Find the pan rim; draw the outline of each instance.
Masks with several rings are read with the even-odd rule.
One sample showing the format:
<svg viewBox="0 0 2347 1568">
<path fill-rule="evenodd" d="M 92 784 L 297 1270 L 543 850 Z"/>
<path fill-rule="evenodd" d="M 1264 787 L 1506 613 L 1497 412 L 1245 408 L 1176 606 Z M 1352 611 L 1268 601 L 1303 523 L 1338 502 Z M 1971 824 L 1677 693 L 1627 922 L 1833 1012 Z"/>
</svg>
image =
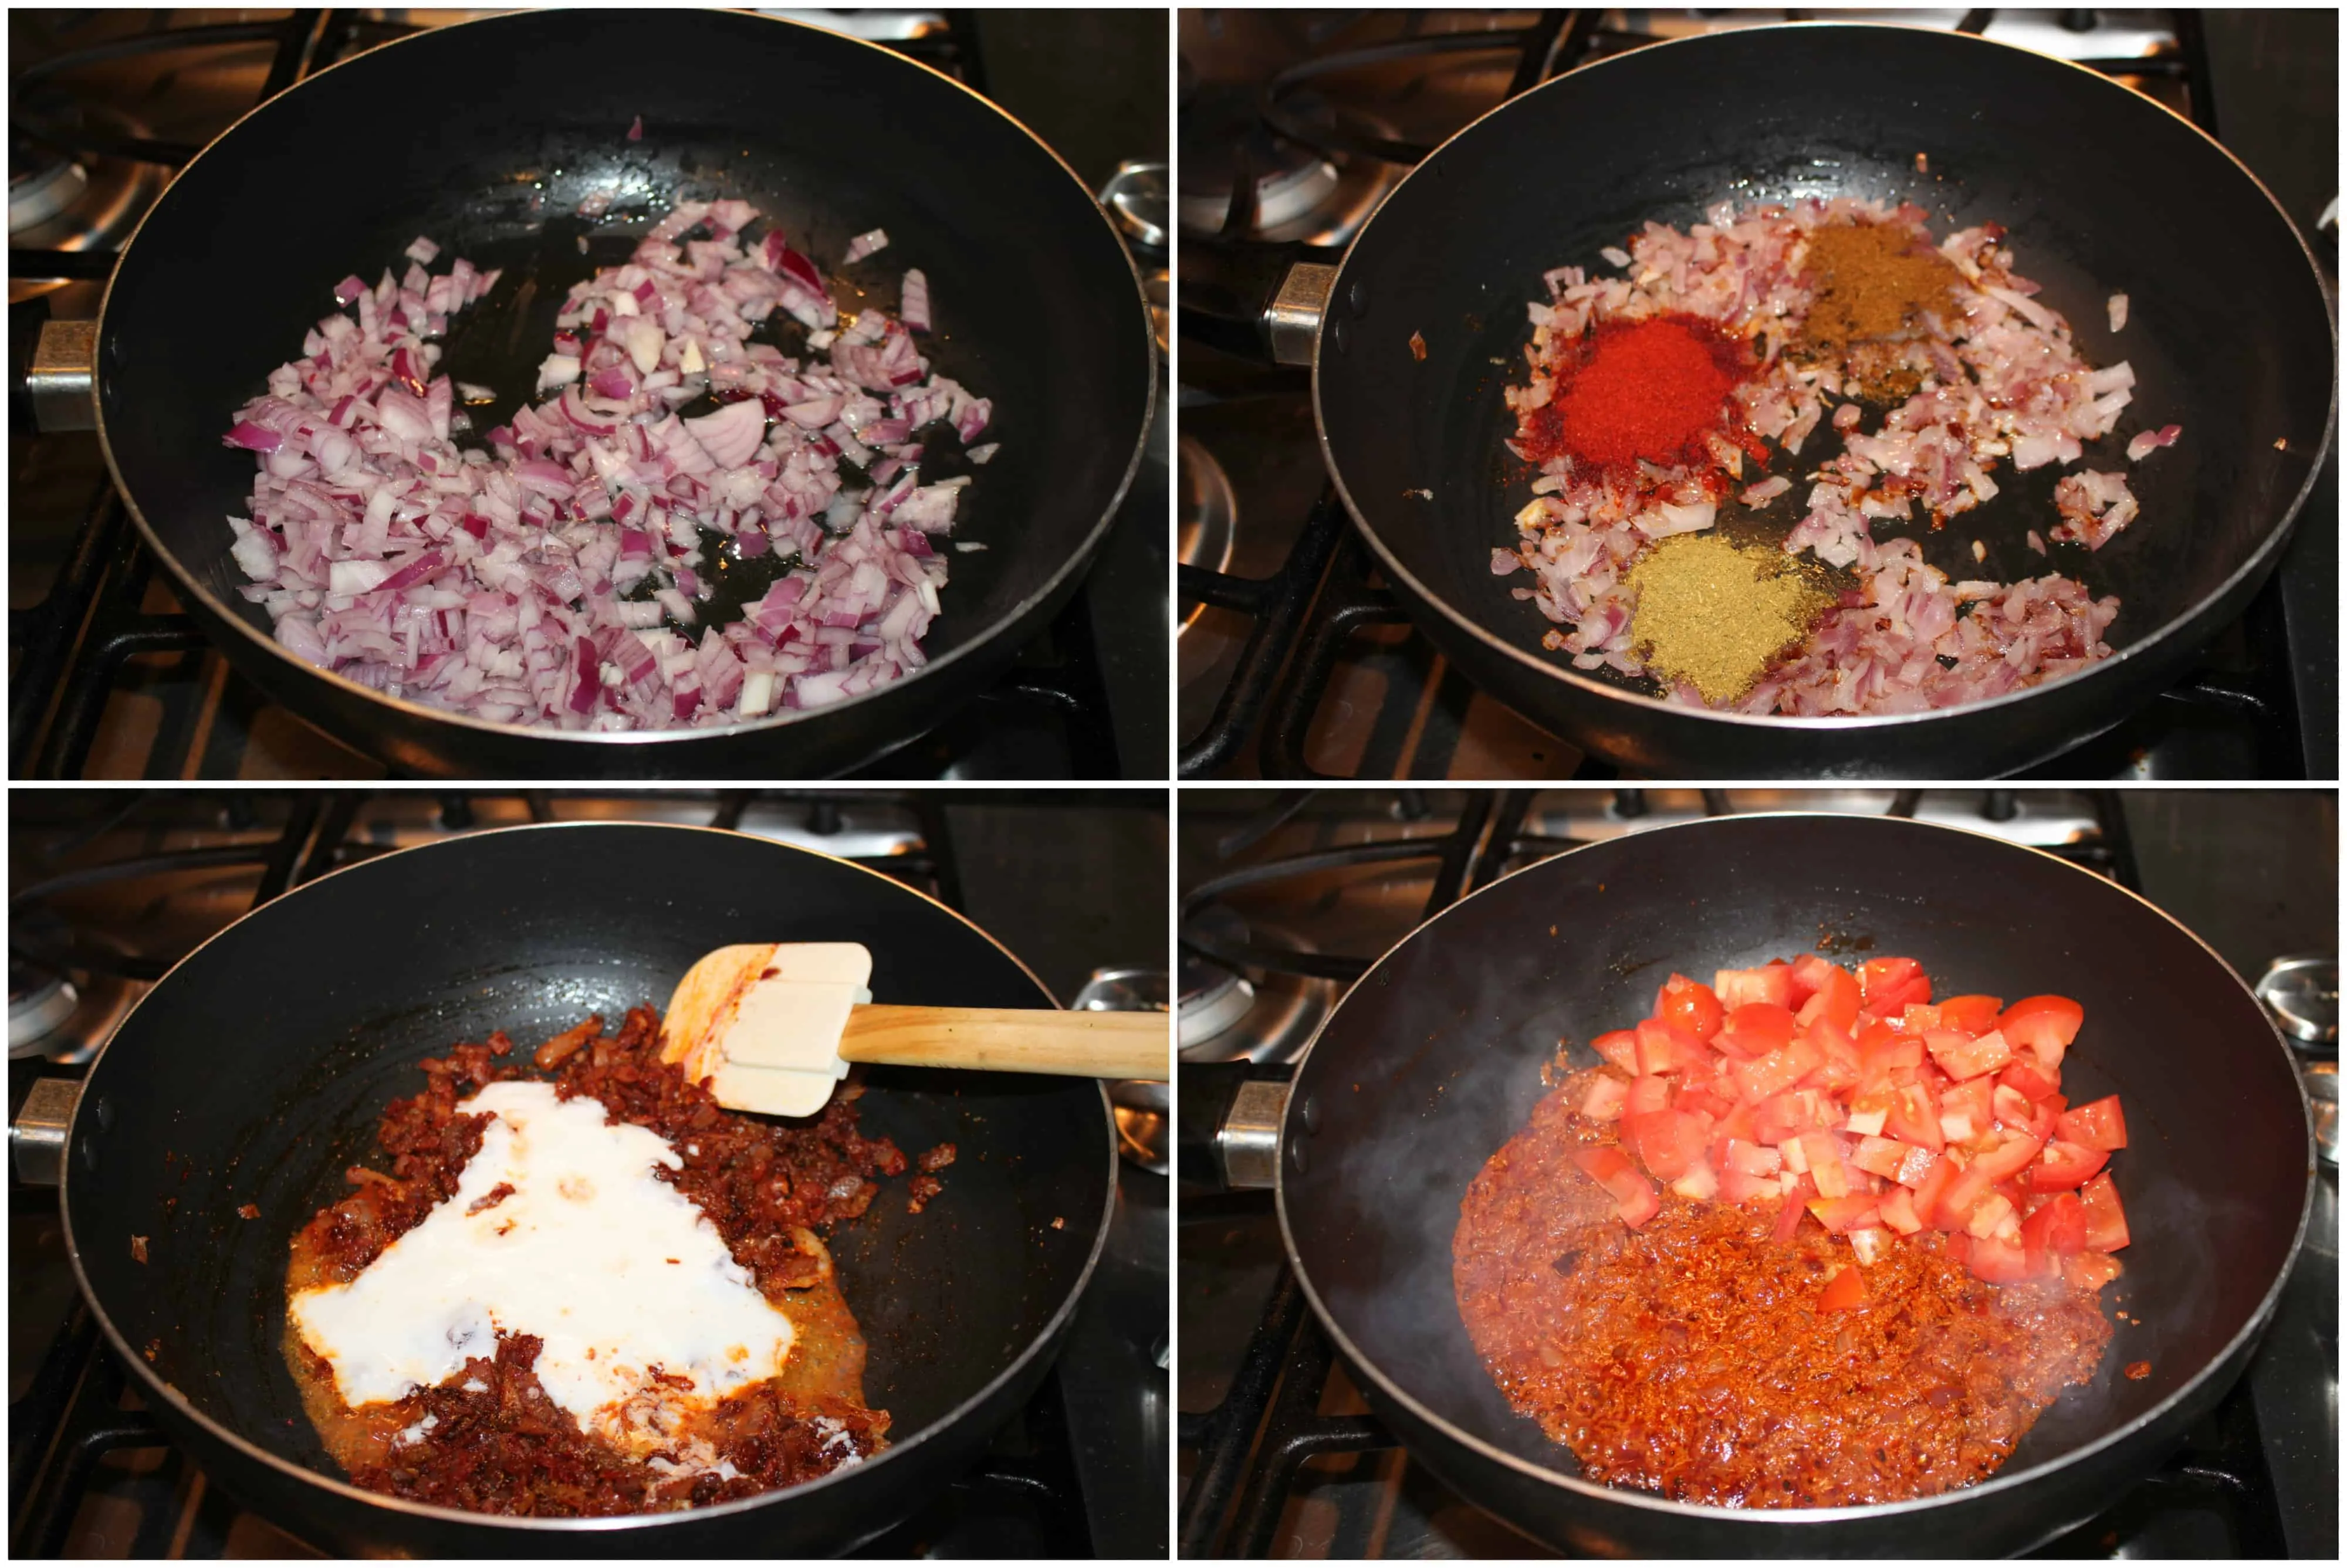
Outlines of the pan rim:
<svg viewBox="0 0 2347 1568">
<path fill-rule="evenodd" d="M 1113 1110 L 1104 1083 L 1096 1085 L 1106 1131 L 1106 1198 L 1089 1253 L 1064 1299 L 1014 1358 L 969 1397 L 905 1440 L 858 1465 L 842 1467 L 809 1481 L 725 1502 L 668 1512 L 594 1518 L 545 1519 L 490 1514 L 422 1503 L 366 1491 L 263 1448 L 200 1410 L 128 1343 L 85 1272 L 67 1201 L 72 1161 L 63 1161 L 57 1191 L 67 1255 L 77 1287 L 118 1357 L 139 1381 L 142 1392 L 241 1454 L 291 1479 L 316 1485 L 342 1501 L 450 1523 L 562 1535 L 637 1531 L 731 1516 L 813 1494 L 852 1474 L 876 1472 L 896 1453 L 913 1450 L 968 1418 L 1057 1343 L 1079 1309 L 1107 1243 L 1119 1173 Z M 1057 1009 L 1063 1005 L 1034 971 L 983 927 L 937 898 L 841 856 L 731 829 L 653 822 L 562 821 L 487 829 L 401 849 L 339 867 L 239 917 L 179 958 L 125 1017 L 124 1023 L 163 989 L 172 976 L 233 928 L 302 889 L 412 855 L 449 849 L 487 836 L 533 833 L 631 829 L 717 835 L 811 856 L 864 874 L 923 901 L 963 925 L 1016 966 Z M 68 1150 L 80 1129 L 80 1112 L 93 1099 L 85 1091 L 66 1131 Z M 91 1061 L 84 1083 L 94 1080 L 120 1027 Z"/>
<path fill-rule="evenodd" d="M 1401 1388 L 1343 1330 L 1301 1260 L 1287 1206 L 1286 1151 L 1297 1101 L 1292 1093 L 1281 1120 L 1274 1195 L 1287 1262 L 1309 1304 L 1337 1348 L 1386 1398 L 1452 1442 L 1526 1479 L 1573 1492 L 1593 1502 L 1618 1504 L 1696 1521 L 1756 1526 L 1825 1525 L 1923 1514 L 1932 1509 L 1959 1506 L 1968 1499 L 2014 1490 L 2127 1441 L 2198 1394 L 2220 1368 L 2257 1340 L 2270 1322 L 2303 1247 L 2319 1178 L 2311 1109 L 2286 1045 L 2269 1021 L 2267 1032 L 2291 1069 L 2303 1128 L 2306 1173 L 2298 1220 L 2281 1266 L 2259 1305 L 2220 1350 L 2168 1397 L 2137 1417 L 2095 1439 L 2017 1472 L 2001 1471 L 1973 1485 L 1896 1502 L 1804 1509 L 1734 1509 L 1678 1501 L 1651 1491 L 1609 1487 L 1522 1459 L 1460 1427 Z M 1375 960 L 1318 1026 L 1296 1065 L 1299 1077 L 1327 1030 L 1361 984 L 1421 933 L 1459 908 L 1512 879 L 1580 852 L 1658 834 L 1698 832 L 1733 823 L 1779 819 L 1889 824 L 1956 835 L 2037 857 L 2131 898 L 2201 949 L 2239 989 L 2261 1019 L 2265 1010 L 2236 970 L 2188 927 L 2141 895 L 2035 846 L 2015 844 L 1975 829 L 1919 820 L 1811 811 L 1770 811 L 1664 824 L 1550 856 L 1507 874 L 1415 927 Z M 2056 1522 L 2048 1535 L 2070 1522 Z"/>
<path fill-rule="evenodd" d="M 608 745 L 653 745 L 743 734 L 774 737 L 820 715 L 850 712 L 923 676 L 992 648 L 1006 632 L 1067 585 L 1079 567 L 1088 565 L 1115 521 L 1146 456 L 1159 401 L 1159 355 L 1140 270 L 1102 203 L 1061 156 L 1030 128 L 988 97 L 944 73 L 872 41 L 788 17 L 710 7 L 681 7 L 682 11 L 771 23 L 866 48 L 935 78 L 970 97 L 1028 138 L 1076 186 L 1125 265 L 1133 283 L 1137 324 L 1144 349 L 1144 403 L 1125 467 L 1089 530 L 1040 585 L 978 635 L 894 681 L 835 703 L 721 727 L 577 732 L 487 721 L 385 693 L 297 659 L 201 584 L 162 541 L 118 467 L 108 434 L 103 399 L 96 392 L 103 364 L 93 366 L 94 427 L 109 474 L 136 529 L 169 572 L 175 589 L 191 595 L 210 615 L 245 638 L 255 654 L 284 661 L 415 721 L 436 721 L 491 736 Z M 524 10 L 493 13 L 417 31 L 339 60 L 286 90 L 291 93 L 363 59 L 455 28 L 517 22 L 545 14 Z M 134 227 L 105 286 L 96 323 L 96 341 L 102 350 L 115 286 L 149 220 L 170 195 L 168 188 Z M 288 95 L 282 93 L 248 109 L 180 169 L 173 182 L 258 115 Z M 882 755 L 918 738 L 918 732 L 894 738 Z"/>
<path fill-rule="evenodd" d="M 1358 504 L 1332 451 L 1322 404 L 1322 364 L 1327 317 L 1315 333 L 1311 370 L 1315 426 L 1323 462 L 1348 512 L 1380 568 L 1461 634 L 1543 679 L 1558 681 L 1588 695 L 1630 703 L 1670 718 L 1752 726 L 1765 733 L 1852 734 L 1927 723 L 1943 718 L 1996 712 L 2049 689 L 2088 682 L 2166 642 L 2250 580 L 2269 571 L 2293 534 L 2301 514 L 2322 474 L 2335 443 L 2339 413 L 2338 321 L 2322 274 L 2304 235 L 2262 180 L 2223 144 L 2165 104 L 2119 85 L 2087 66 L 2024 46 L 1901 22 L 1809 21 L 1769 24 L 1665 39 L 1578 67 L 1491 108 L 1445 139 L 1389 193 L 1387 201 L 1457 141 L 1522 100 L 1593 70 L 1662 49 L 1755 35 L 1814 30 L 1891 32 L 1973 44 L 2063 66 L 2171 118 L 2220 155 L 2264 198 L 2297 245 L 2322 305 L 2332 360 L 2329 401 L 2319 442 L 2304 478 L 2257 548 L 2209 593 L 2137 640 L 2079 671 L 1978 702 L 1912 713 L 1807 716 L 1745 713 L 1692 706 L 1614 686 L 1545 659 L 1468 616 L 1409 570 Z M 1331 301 L 1340 297 L 1345 271 L 1385 210 L 1384 203 L 1346 249 L 1328 292 Z"/>
</svg>

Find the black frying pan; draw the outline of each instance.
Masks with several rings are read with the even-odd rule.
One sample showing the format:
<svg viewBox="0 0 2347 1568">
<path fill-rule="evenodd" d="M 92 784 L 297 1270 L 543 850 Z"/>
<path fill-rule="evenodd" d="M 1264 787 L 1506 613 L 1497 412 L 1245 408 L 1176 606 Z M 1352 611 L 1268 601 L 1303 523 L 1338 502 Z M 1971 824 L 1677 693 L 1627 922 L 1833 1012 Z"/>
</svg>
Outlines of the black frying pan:
<svg viewBox="0 0 2347 1568">
<path fill-rule="evenodd" d="M 1746 28 L 1654 46 L 1577 69 L 1492 111 L 1428 158 L 1387 200 L 1342 260 L 1315 345 L 1315 396 L 1327 464 L 1389 580 L 1441 649 L 1481 685 L 1556 732 L 1651 775 L 1966 777 L 1997 774 L 2044 759 L 2118 722 L 2173 680 L 2207 638 L 2237 614 L 2276 560 L 2332 439 L 2334 335 L 2321 282 L 2302 240 L 2253 175 L 2188 121 L 2091 70 L 1968 36 L 1894 26 L 1822 24 Z M 1689 709 L 1578 671 L 1538 644 L 1549 623 L 1489 570 L 1491 548 L 1513 544 L 1530 474 L 1501 445 L 1513 430 L 1500 389 L 1522 372 L 1526 302 L 1545 298 L 1542 272 L 1573 263 L 1609 275 L 1597 253 L 1652 219 L 1685 228 L 1713 203 L 1840 195 L 1913 200 L 1932 210 L 1934 232 L 1994 220 L 2009 228 L 2022 273 L 2039 281 L 2095 364 L 2129 359 L 2140 379 L 2116 434 L 2089 449 L 2084 466 L 2125 467 L 2124 443 L 2138 428 L 2181 423 L 2182 441 L 2129 471 L 2143 517 L 2100 553 L 2055 545 L 2050 562 L 2026 549 L 2024 531 L 2050 529 L 2055 468 L 1994 474 L 2006 493 L 1924 541 L 1927 558 L 1955 579 L 2065 570 L 2125 602 L 2108 639 L 2116 653 L 2081 676 L 1940 714 L 1831 720 L 1755 718 Z M 2132 304 L 2124 333 L 2106 331 L 2106 295 L 2125 291 Z M 1806 483 L 1768 515 L 1789 527 Z M 1839 449 L 1810 441 L 1790 474 Z"/>
<path fill-rule="evenodd" d="M 411 773 L 489 776 L 813 776 L 847 769 L 917 737 L 991 679 L 1075 589 L 1137 466 L 1156 394 L 1155 351 L 1136 272 L 1097 203 L 1050 149 L 982 97 L 893 52 L 817 28 L 738 13 L 577 11 L 513 14 L 430 31 L 350 59 L 260 107 L 188 166 L 135 234 L 106 294 L 97 346 L 98 433 L 133 516 L 210 634 L 238 668 L 290 707 L 370 754 Z M 729 729 L 579 736 L 488 724 L 389 698 L 289 657 L 271 639 L 267 616 L 241 598 L 226 517 L 244 512 L 254 464 L 220 443 L 233 415 L 332 307 L 333 284 L 352 271 L 371 280 L 420 234 L 507 276 L 493 294 L 456 321 L 443 367 L 500 393 L 481 427 L 503 420 L 532 388 L 562 295 L 598 266 L 623 261 L 647 226 L 679 198 L 745 198 L 828 268 L 857 232 L 885 227 L 892 245 L 849 273 L 892 308 L 902 269 L 920 265 L 931 281 L 938 368 L 995 401 L 999 454 L 978 475 L 955 536 L 989 548 L 956 555 L 922 672 L 848 702 Z M 599 225 L 574 217 L 582 200 L 616 184 L 622 196 Z M 624 139 L 640 113 L 644 139 Z"/>
<path fill-rule="evenodd" d="M 1447 910 L 1383 956 L 1329 1017 L 1296 1076 L 1283 1129 L 1278 1197 L 1283 1231 L 1302 1286 L 1372 1400 L 1414 1453 L 1471 1499 L 1536 1537 L 1574 1553 L 1675 1556 L 1816 1555 L 1973 1557 L 2024 1551 L 2090 1517 L 2157 1460 L 2229 1389 L 2265 1326 L 2302 1236 L 2316 1179 L 2311 1125 L 2294 1065 L 2254 998 L 2219 957 L 2155 907 L 2058 858 L 1959 830 L 1875 818 L 1754 815 L 1672 826 L 1571 852 L 1503 880 Z M 2088 1023 L 2063 1064 L 2072 1100 L 2121 1094 L 2131 1143 L 2112 1163 L 2134 1240 L 2104 1304 L 2127 1310 L 2095 1380 L 2050 1408 L 1999 1473 L 1975 1487 L 1906 1503 L 1828 1510 L 1727 1510 L 1586 1482 L 1571 1454 L 1507 1407 L 1470 1343 L 1452 1295 L 1451 1242 L 1466 1185 L 1546 1092 L 1538 1071 L 1564 1038 L 1591 1066 L 1590 1038 L 1648 1010 L 1655 989 L 1673 969 L 1700 975 L 1804 951 L 1828 932 L 1920 958 L 1948 993 L 2070 994 L 2085 1005 Z M 2118 1374 L 2138 1358 L 2152 1366 L 2140 1382 Z"/>
<path fill-rule="evenodd" d="M 862 1125 L 913 1153 L 950 1139 L 959 1153 L 924 1214 L 909 1216 L 900 1179 L 829 1241 L 869 1347 L 866 1397 L 893 1415 L 892 1447 L 877 1458 L 798 1489 L 683 1513 L 597 1521 L 526 1522 L 414 1505 L 353 1488 L 321 1448 L 282 1359 L 284 1269 L 292 1232 L 346 1189 L 342 1170 L 368 1154 L 384 1105 L 424 1086 L 416 1061 L 501 1027 L 523 1042 L 648 999 L 655 1007 L 702 951 L 740 939 L 861 940 L 874 951 L 876 995 L 918 1005 L 1048 1006 L 1049 993 L 1016 958 L 956 914 L 879 875 L 817 855 L 723 831 L 628 825 L 565 825 L 481 834 L 369 861 L 282 897 L 228 928 L 174 968 L 132 1013 L 91 1068 L 70 1134 L 62 1203 L 72 1261 L 90 1304 L 150 1406 L 211 1477 L 282 1527 L 333 1553 L 487 1557 L 581 1553 L 801 1555 L 838 1550 L 883 1531 L 957 1476 L 1047 1373 L 1105 1237 L 1115 1179 L 1115 1139 L 1102 1089 L 1092 1081 L 880 1069 L 868 1076 Z M 130 1253 L 132 1235 L 150 1237 L 143 1266 Z"/>
</svg>

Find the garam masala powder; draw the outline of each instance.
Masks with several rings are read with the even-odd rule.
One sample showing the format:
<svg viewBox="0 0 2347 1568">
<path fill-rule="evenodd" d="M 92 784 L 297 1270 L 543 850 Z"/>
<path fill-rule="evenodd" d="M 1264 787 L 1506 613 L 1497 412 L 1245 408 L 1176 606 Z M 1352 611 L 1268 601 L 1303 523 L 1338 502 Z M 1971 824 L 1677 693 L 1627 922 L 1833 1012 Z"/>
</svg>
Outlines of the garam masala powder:
<svg viewBox="0 0 2347 1568">
<path fill-rule="evenodd" d="M 1882 401 L 1902 401 L 1918 389 L 1924 372 L 1907 363 L 1906 344 L 1927 333 L 1926 313 L 1936 313 L 1952 325 L 1956 313 L 1952 292 L 1963 275 L 1924 240 L 1896 223 L 1835 223 L 1812 230 L 1801 272 L 1810 282 L 1815 295 L 1794 347 L 1796 354 L 1840 364 L 1854 395 Z"/>
</svg>

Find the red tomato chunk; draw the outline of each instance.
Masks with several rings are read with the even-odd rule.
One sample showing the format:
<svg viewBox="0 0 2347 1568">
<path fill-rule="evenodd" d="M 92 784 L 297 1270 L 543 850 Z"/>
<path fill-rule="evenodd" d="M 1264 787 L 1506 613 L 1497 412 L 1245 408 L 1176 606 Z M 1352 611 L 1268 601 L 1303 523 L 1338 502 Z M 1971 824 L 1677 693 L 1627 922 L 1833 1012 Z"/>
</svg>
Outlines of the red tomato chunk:
<svg viewBox="0 0 2347 1568">
<path fill-rule="evenodd" d="M 1659 1212 L 1659 1184 L 1696 1203 L 1778 1204 L 1777 1239 L 1790 1242 L 1807 1221 L 1851 1242 L 1854 1261 L 1828 1290 L 1840 1290 L 1901 1238 L 1937 1230 L 1977 1277 L 1997 1283 L 2060 1278 L 2089 1293 L 2118 1275 L 2110 1255 L 2129 1244 L 2126 1220 L 2107 1163 L 2128 1138 L 2116 1095 L 2072 1107 L 2061 1092 L 2063 1058 L 2085 1027 L 2085 1009 L 2071 998 L 2037 994 L 2014 1002 L 1973 992 L 1933 1002 L 1933 979 L 1912 958 L 1871 958 L 1851 970 L 1809 953 L 1750 968 L 1717 970 L 1710 986 L 1676 973 L 1656 991 L 1654 1014 L 1592 1042 L 1608 1064 L 1578 1100 L 1582 1116 L 1616 1125 L 1619 1143 L 1574 1156 L 1635 1229 Z"/>
</svg>

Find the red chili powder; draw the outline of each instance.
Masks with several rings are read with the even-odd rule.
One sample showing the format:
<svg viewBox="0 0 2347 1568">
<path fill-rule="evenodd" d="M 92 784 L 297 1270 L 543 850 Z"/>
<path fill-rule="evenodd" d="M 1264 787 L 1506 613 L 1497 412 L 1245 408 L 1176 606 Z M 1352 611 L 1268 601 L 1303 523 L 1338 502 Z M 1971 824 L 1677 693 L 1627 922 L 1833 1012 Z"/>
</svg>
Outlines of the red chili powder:
<svg viewBox="0 0 2347 1568">
<path fill-rule="evenodd" d="M 1558 367 L 1558 389 L 1550 402 L 1523 419 L 1519 440 L 1536 464 L 1562 455 L 1605 469 L 1628 469 L 1637 458 L 1659 465 L 1705 458 L 1704 435 L 1726 428 L 1725 400 L 1749 371 L 1744 345 L 1707 321 L 1689 315 L 1666 315 L 1640 322 L 1602 323 L 1580 344 L 1576 362 Z"/>
</svg>

